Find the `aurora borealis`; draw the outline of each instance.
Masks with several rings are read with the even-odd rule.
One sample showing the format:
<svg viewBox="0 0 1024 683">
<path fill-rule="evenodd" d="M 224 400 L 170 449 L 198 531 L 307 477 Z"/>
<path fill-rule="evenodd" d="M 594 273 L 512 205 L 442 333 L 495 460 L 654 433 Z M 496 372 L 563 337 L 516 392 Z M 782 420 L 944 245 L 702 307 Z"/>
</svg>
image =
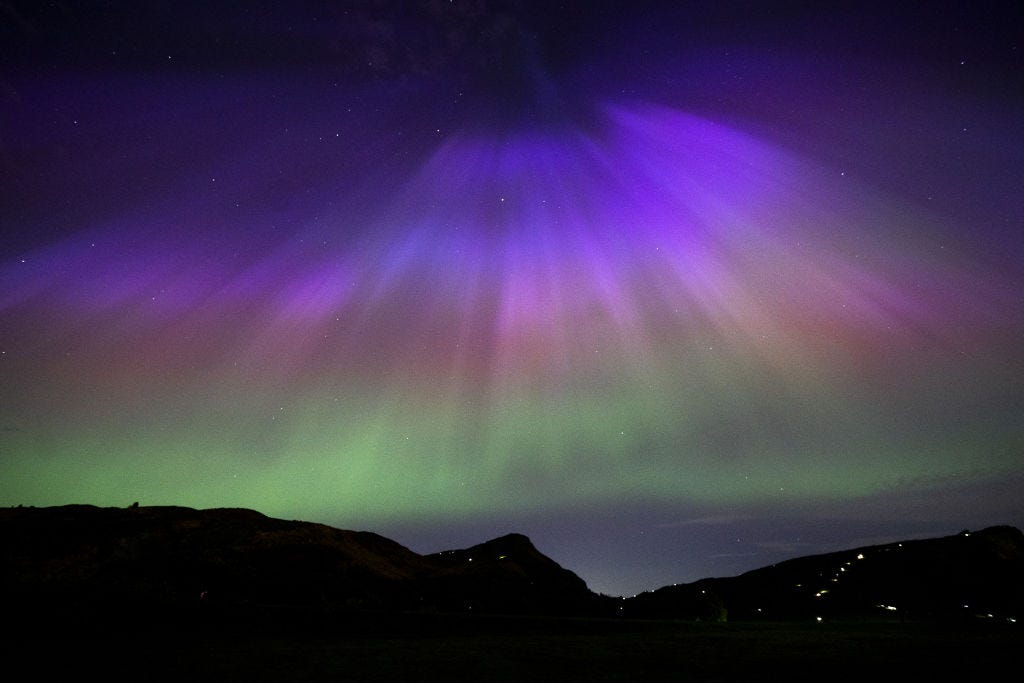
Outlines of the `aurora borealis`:
<svg viewBox="0 0 1024 683">
<path fill-rule="evenodd" d="M 909 10 L 744 3 L 566 3 L 556 12 L 528 2 L 252 4 L 244 11 L 190 2 L 150 10 L 98 3 L 73 4 L 63 10 L 10 6 L 0 87 L 0 504 L 174 505 L 253 508 L 269 515 L 378 531 L 424 553 L 518 530 L 596 589 L 617 595 L 880 538 L 954 532 L 964 527 L 1024 521 L 1024 106 L 1020 9 L 1007 2 L 974 9 L 945 5 L 922 17 Z"/>
</svg>

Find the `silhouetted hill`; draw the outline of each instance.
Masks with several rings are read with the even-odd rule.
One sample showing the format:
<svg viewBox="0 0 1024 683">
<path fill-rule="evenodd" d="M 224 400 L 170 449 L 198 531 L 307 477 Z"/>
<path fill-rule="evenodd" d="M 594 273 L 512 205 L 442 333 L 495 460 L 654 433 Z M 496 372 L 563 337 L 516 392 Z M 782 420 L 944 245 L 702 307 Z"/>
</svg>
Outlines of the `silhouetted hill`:
<svg viewBox="0 0 1024 683">
<path fill-rule="evenodd" d="M 466 601 L 465 605 L 452 605 L 452 607 L 513 614 L 591 614 L 597 610 L 601 599 L 591 593 L 582 579 L 538 551 L 526 536 L 519 534 L 510 534 L 466 549 L 445 551 L 428 557 L 446 570 L 439 575 L 439 581 L 447 593 Z"/>
<path fill-rule="evenodd" d="M 0 598 L 15 611 L 31 614 L 49 610 L 87 614 L 98 612 L 139 615 L 195 610 L 250 613 L 288 607 L 337 611 L 463 611 L 550 614 L 584 613 L 596 598 L 581 579 L 540 553 L 525 536 L 511 535 L 465 550 L 422 556 L 378 534 L 335 529 L 321 524 L 273 519 L 251 510 L 168 507 L 100 508 L 84 504 L 47 508 L 8 508 L 0 510 L 0 533 L 3 539 Z"/>
<path fill-rule="evenodd" d="M 668 586 L 624 601 L 622 613 L 637 617 L 771 619 L 857 617 L 903 619 L 1013 619 L 1024 613 L 1024 536 L 1018 529 L 1004 526 L 939 538 L 898 542 L 793 559 L 730 578 L 708 578 L 693 583 Z"/>
<path fill-rule="evenodd" d="M 582 579 L 539 552 L 525 535 L 510 534 L 469 548 L 422 556 L 378 534 L 337 529 L 320 524 L 276 519 L 245 509 L 196 510 L 182 507 L 100 508 L 84 504 L 60 507 L 0 509 L 0 596 L 8 613 L 22 621 L 90 624 L 104 619 L 176 624 L 213 619 L 245 625 L 301 622 L 365 624 L 366 614 L 471 614 L 606 616 L 700 620 L 767 620 L 855 618 L 1008 620 L 1024 613 L 1024 534 L 1010 526 L 940 538 L 893 543 L 789 560 L 730 578 L 712 578 L 663 588 L 625 600 L 591 593 Z"/>
<path fill-rule="evenodd" d="M 99 508 L 74 504 L 66 507 L 5 509 L 0 514 L 3 537 L 3 599 L 23 605 L 57 604 L 87 608 L 105 605 L 182 605 L 246 603 L 324 605 L 387 609 L 405 607 L 413 594 L 411 584 L 430 572 L 420 556 L 394 542 L 373 533 L 339 530 L 319 524 L 272 519 L 252 510 L 232 509 L 197 510 L 178 507 Z"/>
</svg>

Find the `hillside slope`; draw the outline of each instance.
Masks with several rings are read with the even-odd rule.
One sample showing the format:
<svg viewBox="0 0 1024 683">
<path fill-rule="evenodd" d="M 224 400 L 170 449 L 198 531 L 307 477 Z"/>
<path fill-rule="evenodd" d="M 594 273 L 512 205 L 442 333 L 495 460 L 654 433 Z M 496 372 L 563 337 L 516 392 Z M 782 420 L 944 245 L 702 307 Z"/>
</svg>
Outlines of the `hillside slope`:
<svg viewBox="0 0 1024 683">
<path fill-rule="evenodd" d="M 11 613 L 30 620 L 56 614 L 91 619 L 100 614 L 148 620 L 218 614 L 240 620 L 290 610 L 332 619 L 342 614 L 391 613 L 471 613 L 719 620 L 862 619 L 988 619 L 1007 622 L 1024 614 L 1024 534 L 1012 527 L 997 527 L 940 538 L 898 542 L 788 560 L 734 577 L 707 579 L 669 586 L 624 600 L 594 594 L 580 577 L 539 552 L 525 535 L 511 534 L 464 549 L 421 555 L 375 533 L 342 530 L 315 523 L 275 519 L 250 510 L 171 507 L 103 508 L 72 504 L 59 508 L 0 508 L 0 597 Z"/>
<path fill-rule="evenodd" d="M 897 542 L 793 559 L 733 577 L 704 579 L 693 583 L 665 587 L 625 601 L 624 614 L 641 617 L 769 619 L 864 617 L 949 619 L 953 618 L 1012 619 L 1024 614 L 1024 534 L 1015 528 L 1003 526 L 938 538 Z"/>
</svg>

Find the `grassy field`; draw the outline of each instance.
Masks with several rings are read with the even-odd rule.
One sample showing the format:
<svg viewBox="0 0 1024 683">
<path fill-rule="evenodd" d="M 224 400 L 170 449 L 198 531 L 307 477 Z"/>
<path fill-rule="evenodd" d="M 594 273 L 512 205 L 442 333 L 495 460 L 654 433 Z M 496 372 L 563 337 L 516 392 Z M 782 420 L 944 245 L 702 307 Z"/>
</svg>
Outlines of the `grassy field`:
<svg viewBox="0 0 1024 683">
<path fill-rule="evenodd" d="M 365 629 L 351 623 L 340 629 L 267 627 L 243 634 L 232 628 L 125 629 L 115 633 L 86 632 L 51 636 L 41 633 L 5 642 L 7 665 L 27 667 L 32 679 L 79 679 L 87 674 L 101 675 L 104 680 L 372 681 L 529 680 L 604 681 L 662 680 L 695 681 L 755 680 L 765 677 L 788 681 L 918 680 L 935 677 L 977 680 L 1015 666 L 1024 647 L 1024 631 L 1013 624 L 843 623 L 696 623 L 563 619 L 511 618 L 417 617 L 406 620 L 368 623 Z"/>
</svg>

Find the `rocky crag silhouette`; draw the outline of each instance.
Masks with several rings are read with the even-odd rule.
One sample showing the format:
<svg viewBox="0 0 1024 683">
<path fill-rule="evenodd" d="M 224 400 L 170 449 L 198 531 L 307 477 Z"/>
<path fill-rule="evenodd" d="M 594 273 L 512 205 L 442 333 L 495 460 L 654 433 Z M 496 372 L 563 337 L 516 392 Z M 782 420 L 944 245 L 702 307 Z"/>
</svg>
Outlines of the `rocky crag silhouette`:
<svg viewBox="0 0 1024 683">
<path fill-rule="evenodd" d="M 580 577 L 539 552 L 525 535 L 511 534 L 468 548 L 422 556 L 378 534 L 343 530 L 316 523 L 275 519 L 250 510 L 159 507 L 102 508 L 86 505 L 0 509 L 0 594 L 10 614 L 22 620 L 193 620 L 215 615 L 244 622 L 314 615 L 320 621 L 372 614 L 496 614 L 700 620 L 939 619 L 1014 621 L 1024 610 L 1024 534 L 1012 527 L 996 527 L 934 539 L 905 541 L 789 560 L 729 578 L 712 578 L 663 588 L 626 599 L 594 594 Z"/>
</svg>

